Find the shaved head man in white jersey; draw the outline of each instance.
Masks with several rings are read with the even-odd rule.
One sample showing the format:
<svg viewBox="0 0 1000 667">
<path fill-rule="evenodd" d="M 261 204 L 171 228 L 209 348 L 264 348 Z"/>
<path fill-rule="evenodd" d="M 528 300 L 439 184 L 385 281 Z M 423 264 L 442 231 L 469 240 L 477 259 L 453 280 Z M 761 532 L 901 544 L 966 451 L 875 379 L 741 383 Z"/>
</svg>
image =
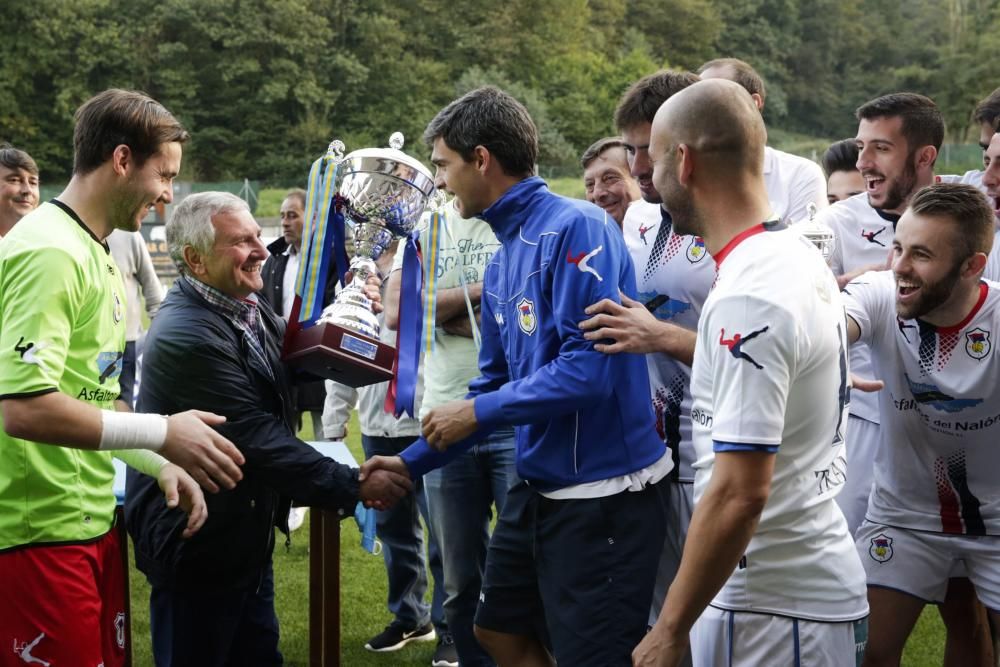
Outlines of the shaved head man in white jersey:
<svg viewBox="0 0 1000 667">
<path fill-rule="evenodd" d="M 838 203 L 819 213 L 817 218 L 831 227 L 837 238 L 830 265 L 842 287 L 862 273 L 886 268 L 896 223 L 915 193 L 922 188 L 935 182 L 934 167 L 944 136 L 943 117 L 933 100 L 921 95 L 903 92 L 881 96 L 862 105 L 856 112 L 859 123 L 856 140 L 859 151 L 858 167 L 866 181 L 866 192 Z M 847 483 L 838 500 L 853 533 L 864 520 L 873 479 L 873 463 L 880 440 L 880 410 L 876 394 L 852 392 L 847 430 L 848 462 Z M 975 602 L 971 587 L 966 580 L 956 578 L 945 603 L 939 609 L 948 631 L 945 655 L 947 665 L 975 664 L 991 649 L 984 615 Z M 866 344 L 854 345 L 850 351 L 851 371 L 860 377 L 872 377 L 871 353 Z"/>
<path fill-rule="evenodd" d="M 681 563 L 657 622 L 633 653 L 634 665 L 677 665 L 686 650 L 693 625 L 691 649 L 694 665 L 796 664 L 806 655 L 813 664 L 853 666 L 865 640 L 867 612 L 864 573 L 843 515 L 833 500 L 843 483 L 843 438 L 848 380 L 842 303 L 837 285 L 816 248 L 773 216 L 763 178 L 762 158 L 766 137 L 763 122 L 749 92 L 726 79 L 699 82 L 672 96 L 655 115 L 650 144 L 654 183 L 678 233 L 700 236 L 719 270 L 699 319 L 691 382 L 696 502 Z"/>
<path fill-rule="evenodd" d="M 1000 286 L 980 280 L 993 242 L 993 213 L 984 196 L 973 185 L 941 183 L 918 191 L 896 227 L 891 271 L 863 274 L 845 288 L 849 341 L 861 340 L 872 347 L 876 375 L 886 384 L 881 394 L 882 440 L 876 458 L 874 486 L 866 520 L 857 533 L 857 549 L 866 568 L 872 617 L 864 665 L 898 665 L 906 640 L 926 602 L 942 603 L 954 569 L 964 570 L 996 623 L 1000 606 L 1000 484 L 996 472 L 1000 459 L 996 447 L 1000 434 L 1000 361 L 993 347 L 1000 324 Z M 962 664 L 984 664 L 980 659 L 970 656 Z"/>
</svg>

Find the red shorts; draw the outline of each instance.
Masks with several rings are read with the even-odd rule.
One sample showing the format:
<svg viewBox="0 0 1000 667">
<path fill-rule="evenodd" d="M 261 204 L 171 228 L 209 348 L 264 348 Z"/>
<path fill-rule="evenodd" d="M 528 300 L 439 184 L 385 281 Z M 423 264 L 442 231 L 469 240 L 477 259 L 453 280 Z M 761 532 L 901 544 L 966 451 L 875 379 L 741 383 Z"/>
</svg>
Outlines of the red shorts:
<svg viewBox="0 0 1000 667">
<path fill-rule="evenodd" d="M 43 666 L 120 667 L 124 665 L 127 630 L 124 573 L 121 548 L 121 535 L 117 527 L 92 543 L 25 547 L 0 554 L 0 667 L 33 664 Z"/>
</svg>

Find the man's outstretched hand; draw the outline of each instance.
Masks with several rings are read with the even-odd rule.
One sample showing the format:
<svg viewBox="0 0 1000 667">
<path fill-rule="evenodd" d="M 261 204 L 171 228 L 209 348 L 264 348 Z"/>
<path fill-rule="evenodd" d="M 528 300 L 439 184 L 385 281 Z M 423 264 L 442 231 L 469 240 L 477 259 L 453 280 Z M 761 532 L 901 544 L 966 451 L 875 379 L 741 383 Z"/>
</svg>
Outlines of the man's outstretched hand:
<svg viewBox="0 0 1000 667">
<path fill-rule="evenodd" d="M 212 493 L 219 492 L 219 485 L 231 490 L 243 477 L 239 467 L 245 463 L 243 455 L 234 444 L 214 430 L 211 426 L 224 423 L 227 418 L 212 413 L 195 410 L 189 410 L 167 417 L 167 435 L 163 448 L 158 452 L 165 458 L 184 469 L 206 490 Z"/>
<path fill-rule="evenodd" d="M 474 409 L 474 399 L 464 399 L 450 402 L 432 409 L 422 420 L 422 434 L 430 446 L 439 451 L 444 451 L 451 445 L 473 434 L 479 426 Z"/>
<path fill-rule="evenodd" d="M 393 505 L 412 491 L 413 486 L 409 476 L 409 472 L 403 460 L 397 456 L 373 456 L 363 464 L 359 475 L 360 489 L 360 498 L 364 505 L 379 510 L 390 509 Z"/>
</svg>

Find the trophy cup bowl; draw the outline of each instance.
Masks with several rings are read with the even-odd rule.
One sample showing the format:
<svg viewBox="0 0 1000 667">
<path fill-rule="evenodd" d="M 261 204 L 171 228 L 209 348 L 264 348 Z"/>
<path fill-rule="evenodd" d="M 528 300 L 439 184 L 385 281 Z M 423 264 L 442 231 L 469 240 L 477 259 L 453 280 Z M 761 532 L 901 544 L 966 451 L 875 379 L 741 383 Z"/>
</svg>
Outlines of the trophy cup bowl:
<svg viewBox="0 0 1000 667">
<path fill-rule="evenodd" d="M 298 331 L 285 356 L 286 361 L 317 375 L 354 387 L 390 380 L 395 352 L 393 347 L 379 341 L 380 325 L 363 288 L 368 278 L 378 272 L 375 262 L 397 237 L 409 234 L 418 224 L 435 187 L 432 175 L 419 161 L 402 152 L 402 135 L 396 132 L 390 139 L 390 148 L 367 148 L 350 152 L 339 164 L 339 193 L 346 222 L 353 228 L 353 256 L 349 264 L 353 279 L 324 310 L 315 325 Z"/>
</svg>

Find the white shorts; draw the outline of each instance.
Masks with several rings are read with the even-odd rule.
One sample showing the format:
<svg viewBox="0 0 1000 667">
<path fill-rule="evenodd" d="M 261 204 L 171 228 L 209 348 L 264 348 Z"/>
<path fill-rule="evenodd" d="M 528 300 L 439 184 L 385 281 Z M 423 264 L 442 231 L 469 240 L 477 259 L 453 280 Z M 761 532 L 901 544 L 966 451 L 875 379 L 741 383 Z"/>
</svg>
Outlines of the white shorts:
<svg viewBox="0 0 1000 667">
<path fill-rule="evenodd" d="M 688 529 L 693 511 L 693 483 L 671 481 L 669 487 L 668 523 L 664 545 L 657 572 L 649 618 L 649 626 L 654 625 L 663 606 L 668 589 L 678 570 Z"/>
<path fill-rule="evenodd" d="M 894 589 L 932 603 L 941 603 L 945 597 L 949 578 L 967 576 L 975 588 L 979 598 L 990 610 L 1000 610 L 1000 536 L 953 535 L 892 527 L 865 521 L 856 534 L 856 546 L 866 571 L 868 585 Z"/>
<path fill-rule="evenodd" d="M 727 611 L 709 605 L 694 626 L 690 635 L 694 667 L 757 667 L 764 665 L 835 667 L 855 667 L 861 663 L 867 639 L 867 618 L 857 621 L 827 623 L 758 613 Z"/>
<path fill-rule="evenodd" d="M 853 536 L 865 518 L 869 499 L 874 481 L 874 460 L 880 437 L 880 425 L 853 415 L 849 415 L 846 433 L 847 476 L 843 487 L 835 498 L 847 521 L 849 533 Z"/>
</svg>

